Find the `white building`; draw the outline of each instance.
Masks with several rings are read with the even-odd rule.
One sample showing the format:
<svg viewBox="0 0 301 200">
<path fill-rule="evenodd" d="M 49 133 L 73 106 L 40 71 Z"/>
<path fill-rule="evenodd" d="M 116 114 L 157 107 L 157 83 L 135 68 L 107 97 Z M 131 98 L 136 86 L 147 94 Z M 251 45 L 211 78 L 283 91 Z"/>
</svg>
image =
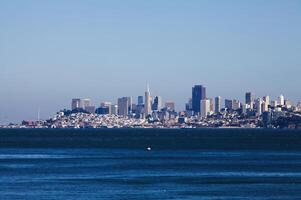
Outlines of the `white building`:
<svg viewBox="0 0 301 200">
<path fill-rule="evenodd" d="M 151 115 L 152 113 L 152 102 L 150 94 L 149 86 L 147 83 L 147 91 L 145 93 L 145 105 L 144 110 L 145 116 Z"/>
<path fill-rule="evenodd" d="M 284 106 L 285 102 L 284 96 L 281 94 L 279 97 L 279 105 Z"/>
<path fill-rule="evenodd" d="M 210 100 L 208 99 L 203 99 L 205 100 L 201 100 L 200 104 L 201 110 L 201 117 L 202 117 L 206 118 L 210 113 Z"/>
</svg>

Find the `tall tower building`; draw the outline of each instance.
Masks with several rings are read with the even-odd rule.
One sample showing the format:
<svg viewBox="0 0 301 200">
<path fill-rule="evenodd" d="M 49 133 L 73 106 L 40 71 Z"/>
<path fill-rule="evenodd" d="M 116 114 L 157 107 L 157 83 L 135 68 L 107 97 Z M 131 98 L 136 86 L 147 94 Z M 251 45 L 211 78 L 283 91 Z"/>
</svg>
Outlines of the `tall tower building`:
<svg viewBox="0 0 301 200">
<path fill-rule="evenodd" d="M 82 108 L 81 101 L 81 99 L 72 99 L 71 108 L 73 110 L 77 109 Z"/>
<path fill-rule="evenodd" d="M 149 86 L 147 83 L 147 89 L 145 93 L 145 108 L 144 106 L 145 117 L 152 114 L 152 110 L 151 106 L 152 106 L 151 102 L 151 98 L 150 93 Z"/>
<path fill-rule="evenodd" d="M 143 97 L 144 96 L 138 96 L 138 105 L 143 105 L 144 104 Z"/>
<path fill-rule="evenodd" d="M 253 104 L 254 99 L 253 98 L 253 94 L 251 92 L 247 92 L 245 96 L 245 103 L 249 105 Z"/>
<path fill-rule="evenodd" d="M 118 115 L 126 117 L 124 116 L 127 116 L 129 113 L 129 97 L 121 97 L 123 98 L 119 98 L 118 101 Z"/>
<path fill-rule="evenodd" d="M 279 104 L 280 106 L 284 106 L 285 100 L 283 95 L 281 94 L 279 97 Z"/>
<path fill-rule="evenodd" d="M 152 110 L 156 111 L 160 111 L 162 108 L 162 98 L 160 96 L 156 96 L 154 99 L 153 106 L 152 105 Z"/>
<path fill-rule="evenodd" d="M 266 104 L 267 106 L 270 105 L 270 97 L 269 96 L 265 96 L 264 95 L 263 100 Z"/>
<path fill-rule="evenodd" d="M 197 114 L 201 112 L 201 104 L 200 106 L 201 100 L 205 100 L 206 98 L 206 88 L 201 85 L 195 85 L 192 89 L 192 109 L 194 112 L 194 114 Z"/>
<path fill-rule="evenodd" d="M 205 99 L 200 101 L 201 113 L 200 112 L 201 116 L 202 117 L 206 118 L 210 112 L 210 101 L 209 99 Z"/>
<path fill-rule="evenodd" d="M 215 98 L 215 113 L 219 113 L 221 110 L 222 98 L 219 96 Z"/>
</svg>

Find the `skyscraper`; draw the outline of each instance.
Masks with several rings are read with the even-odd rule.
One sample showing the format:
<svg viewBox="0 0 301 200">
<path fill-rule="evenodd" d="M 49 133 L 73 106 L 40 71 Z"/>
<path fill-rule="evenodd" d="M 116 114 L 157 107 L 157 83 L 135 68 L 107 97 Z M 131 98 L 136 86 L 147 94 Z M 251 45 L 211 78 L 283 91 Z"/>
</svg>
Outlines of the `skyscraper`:
<svg viewBox="0 0 301 200">
<path fill-rule="evenodd" d="M 77 109 L 82 108 L 81 103 L 81 99 L 72 99 L 71 108 L 73 110 Z"/>
<path fill-rule="evenodd" d="M 197 114 L 201 112 L 201 105 L 200 107 L 201 100 L 207 99 L 206 98 L 206 88 L 201 85 L 195 85 L 192 89 L 192 109 L 194 112 L 194 114 Z"/>
<path fill-rule="evenodd" d="M 152 110 L 156 111 L 160 111 L 162 107 L 162 98 L 160 96 L 156 96 L 154 99 L 153 106 L 152 105 Z"/>
<path fill-rule="evenodd" d="M 124 116 L 127 116 L 129 113 L 129 97 L 121 97 L 123 98 L 119 98 L 118 101 L 118 115 L 126 117 Z"/>
<path fill-rule="evenodd" d="M 151 102 L 151 98 L 150 93 L 149 86 L 147 83 L 147 89 L 145 93 L 145 105 L 144 107 L 145 117 L 152 114 L 152 110 L 151 105 L 152 107 Z"/>
<path fill-rule="evenodd" d="M 225 99 L 225 107 L 228 111 L 233 109 L 233 101 L 228 99 Z"/>
<path fill-rule="evenodd" d="M 200 101 L 201 113 L 200 112 L 202 118 L 203 117 L 205 118 L 209 115 L 210 111 L 210 101 L 209 99 L 205 99 Z"/>
<path fill-rule="evenodd" d="M 138 105 L 143 105 L 144 101 L 143 100 L 143 96 L 138 96 Z"/>
<path fill-rule="evenodd" d="M 279 97 L 279 104 L 280 106 L 284 106 L 284 105 L 285 101 L 284 103 L 285 100 L 283 95 L 281 94 Z"/>
<path fill-rule="evenodd" d="M 256 105 L 256 112 L 259 117 L 262 113 L 262 108 L 263 100 L 260 98 L 258 98 L 255 103 Z"/>
<path fill-rule="evenodd" d="M 221 108 L 222 100 L 220 96 L 219 96 L 215 98 L 215 113 L 219 113 L 221 110 Z"/>
<path fill-rule="evenodd" d="M 253 104 L 253 96 L 251 92 L 247 92 L 245 96 L 245 103 L 249 105 Z"/>
</svg>

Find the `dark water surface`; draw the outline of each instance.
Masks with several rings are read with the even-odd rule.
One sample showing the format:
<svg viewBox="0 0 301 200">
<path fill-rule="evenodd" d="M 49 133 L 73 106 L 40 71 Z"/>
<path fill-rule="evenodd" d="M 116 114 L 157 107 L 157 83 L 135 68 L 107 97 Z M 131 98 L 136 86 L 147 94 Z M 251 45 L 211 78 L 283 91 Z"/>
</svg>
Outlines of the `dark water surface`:
<svg viewBox="0 0 301 200">
<path fill-rule="evenodd" d="M 0 133 L 0 199 L 62 199 L 66 200 L 71 199 L 178 199 L 277 199 L 282 200 L 301 199 L 301 131 L 276 130 L 220 129 L 169 130 L 143 129 L 116 129 L 86 130 L 8 130 L 2 129 Z M 148 147 L 153 149 L 147 152 Z"/>
</svg>

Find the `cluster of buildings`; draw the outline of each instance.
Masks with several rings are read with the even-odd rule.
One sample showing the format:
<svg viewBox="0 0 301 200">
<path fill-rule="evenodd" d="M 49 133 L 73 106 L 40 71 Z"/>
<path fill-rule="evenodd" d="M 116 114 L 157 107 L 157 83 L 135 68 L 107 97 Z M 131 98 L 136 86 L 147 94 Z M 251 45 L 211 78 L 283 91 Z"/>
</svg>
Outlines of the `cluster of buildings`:
<svg viewBox="0 0 301 200">
<path fill-rule="evenodd" d="M 188 128 L 211 127 L 237 127 L 256 128 L 260 127 L 277 128 L 301 128 L 301 100 L 296 106 L 282 95 L 276 100 L 271 100 L 269 96 L 257 97 L 251 92 L 245 93 L 245 101 L 241 102 L 236 99 L 223 99 L 219 96 L 212 98 L 208 98 L 206 94 L 206 88 L 202 85 L 196 85 L 192 87 L 192 94 L 185 106 L 185 110 L 178 112 L 175 111 L 175 103 L 167 100 L 164 104 L 161 96 L 151 96 L 150 90 L 148 86 L 144 96 L 138 96 L 137 103 L 133 101 L 132 97 L 122 97 L 118 98 L 116 103 L 108 102 L 102 102 L 97 108 L 92 104 L 90 99 L 79 99 L 81 98 L 72 99 L 71 110 L 64 110 L 56 114 L 53 118 L 43 121 L 39 120 L 34 122 L 27 121 L 23 121 L 21 125 L 11 125 L 19 127 L 52 128 L 120 128 L 124 127 L 129 128 L 133 127 L 152 128 Z"/>
</svg>

